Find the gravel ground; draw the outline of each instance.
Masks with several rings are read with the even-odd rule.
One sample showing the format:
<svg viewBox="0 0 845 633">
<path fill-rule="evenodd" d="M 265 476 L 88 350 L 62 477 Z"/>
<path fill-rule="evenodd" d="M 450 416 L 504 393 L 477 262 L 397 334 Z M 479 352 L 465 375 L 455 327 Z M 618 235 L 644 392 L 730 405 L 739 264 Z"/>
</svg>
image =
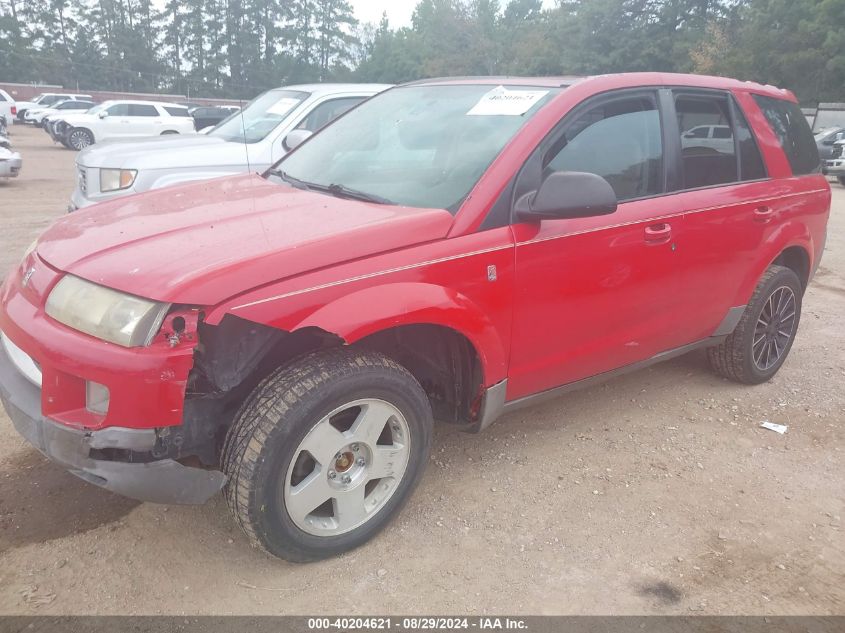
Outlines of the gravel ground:
<svg viewBox="0 0 845 633">
<path fill-rule="evenodd" d="M 0 420 L 0 614 L 316 614 L 320 613 L 711 614 L 845 614 L 845 480 L 845 327 L 845 189 L 834 183 L 834 204 L 825 259 L 806 297 L 800 333 L 787 363 L 771 383 L 749 389 L 711 375 L 701 354 L 692 354 L 506 417 L 478 437 L 439 427 L 435 435 L 434 454 L 420 488 L 399 518 L 371 544 L 336 559 L 302 566 L 273 560 L 250 548 L 219 497 L 203 507 L 168 507 L 125 500 L 82 482 L 48 462 L 19 438 L 3 412 Z M 47 222 L 63 213 L 73 185 L 73 152 L 52 145 L 44 132 L 15 126 L 12 140 L 25 159 L 21 178 L 0 184 L 0 271 L 7 271 Z M 790 426 L 783 436 L 758 427 L 764 419 Z"/>
</svg>

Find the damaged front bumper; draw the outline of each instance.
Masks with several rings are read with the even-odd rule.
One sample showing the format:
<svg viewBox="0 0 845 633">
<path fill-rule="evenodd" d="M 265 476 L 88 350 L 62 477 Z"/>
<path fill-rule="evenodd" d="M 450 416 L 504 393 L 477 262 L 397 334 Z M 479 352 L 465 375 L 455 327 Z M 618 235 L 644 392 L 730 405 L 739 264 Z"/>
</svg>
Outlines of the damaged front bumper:
<svg viewBox="0 0 845 633">
<path fill-rule="evenodd" d="M 97 458 L 98 456 L 144 454 L 153 449 L 156 442 L 155 429 L 134 429 L 110 427 L 94 431 L 73 428 L 53 421 L 41 415 L 41 391 L 14 363 L 4 345 L 0 345 L 0 400 L 17 431 L 31 444 L 50 459 L 84 480 L 116 493 L 143 501 L 170 504 L 202 504 L 219 491 L 226 481 L 223 472 L 186 466 L 172 459 L 136 462 Z"/>
</svg>

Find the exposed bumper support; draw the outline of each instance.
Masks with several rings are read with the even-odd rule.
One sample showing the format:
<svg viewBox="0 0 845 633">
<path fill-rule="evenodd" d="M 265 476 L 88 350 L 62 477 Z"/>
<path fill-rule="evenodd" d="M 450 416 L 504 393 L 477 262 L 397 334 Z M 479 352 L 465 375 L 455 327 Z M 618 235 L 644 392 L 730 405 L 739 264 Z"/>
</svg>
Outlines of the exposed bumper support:
<svg viewBox="0 0 845 633">
<path fill-rule="evenodd" d="M 9 358 L 4 348 L 0 345 L 0 400 L 18 432 L 30 443 L 51 460 L 65 467 L 73 474 L 89 482 L 116 493 L 144 501 L 173 504 L 202 504 L 219 491 L 225 482 L 225 475 L 219 471 L 189 467 L 170 459 L 141 463 L 113 461 L 90 458 L 91 449 L 117 448 L 143 452 L 152 449 L 156 440 L 155 431 L 112 427 L 97 431 L 75 429 L 49 420 L 41 415 L 41 391 L 20 373 Z"/>
</svg>

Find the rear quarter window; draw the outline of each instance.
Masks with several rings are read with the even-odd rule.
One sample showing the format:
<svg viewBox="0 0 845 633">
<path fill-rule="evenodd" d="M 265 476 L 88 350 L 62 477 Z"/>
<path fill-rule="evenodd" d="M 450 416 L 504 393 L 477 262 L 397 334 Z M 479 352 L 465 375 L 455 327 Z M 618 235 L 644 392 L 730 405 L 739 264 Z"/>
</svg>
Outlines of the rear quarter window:
<svg viewBox="0 0 845 633">
<path fill-rule="evenodd" d="M 803 175 L 820 172 L 820 159 L 817 147 L 808 123 L 797 103 L 760 95 L 754 95 L 754 98 L 777 137 L 791 166 L 794 175 Z"/>
<path fill-rule="evenodd" d="M 164 108 L 166 112 L 172 116 L 179 117 L 190 117 L 188 110 L 189 109 L 177 107 L 169 107 L 165 106 Z"/>
</svg>

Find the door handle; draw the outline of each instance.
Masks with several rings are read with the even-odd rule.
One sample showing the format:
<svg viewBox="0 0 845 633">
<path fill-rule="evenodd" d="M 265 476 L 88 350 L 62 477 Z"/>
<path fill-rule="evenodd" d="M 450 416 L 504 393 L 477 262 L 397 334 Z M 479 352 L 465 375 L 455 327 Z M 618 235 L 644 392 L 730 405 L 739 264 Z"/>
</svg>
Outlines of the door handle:
<svg viewBox="0 0 845 633">
<path fill-rule="evenodd" d="M 652 225 L 646 227 L 644 231 L 644 236 L 645 242 L 649 245 L 657 245 L 667 243 L 671 238 L 671 225 L 667 223 L 660 223 Z"/>
<path fill-rule="evenodd" d="M 767 206 L 762 206 L 755 209 L 753 214 L 755 222 L 767 223 L 771 221 L 774 216 L 774 210 Z"/>
</svg>

